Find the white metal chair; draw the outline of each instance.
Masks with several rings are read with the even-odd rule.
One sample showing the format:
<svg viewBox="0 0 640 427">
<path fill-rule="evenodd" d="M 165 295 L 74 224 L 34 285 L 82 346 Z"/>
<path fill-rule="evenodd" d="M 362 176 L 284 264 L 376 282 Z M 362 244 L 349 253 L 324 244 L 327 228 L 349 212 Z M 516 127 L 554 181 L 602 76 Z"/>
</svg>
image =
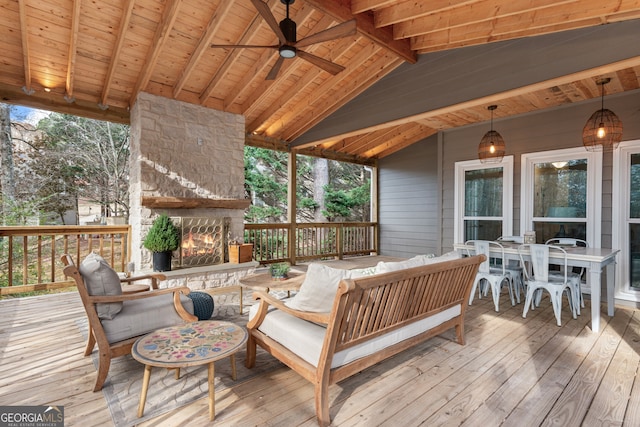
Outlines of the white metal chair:
<svg viewBox="0 0 640 427">
<path fill-rule="evenodd" d="M 482 254 L 486 256 L 486 260 L 480 264 L 479 270 L 473 284 L 469 299 L 469 305 L 471 305 L 477 288 L 480 297 L 482 293 L 486 296 L 490 287 L 496 312 L 499 311 L 499 300 L 503 285 L 507 283 L 510 298 L 512 305 L 515 305 L 513 288 L 509 273 L 506 271 L 504 255 L 504 248 L 500 243 L 482 240 L 468 240 L 465 245 L 473 245 L 475 250 L 475 255 Z M 491 246 L 493 246 L 501 252 L 501 256 L 497 257 L 490 255 Z M 491 267 L 491 258 L 501 260 L 501 264 L 495 267 Z M 489 285 L 483 288 L 482 283 Z"/>
<path fill-rule="evenodd" d="M 526 294 L 524 278 L 521 264 L 515 261 L 513 262 L 507 262 L 505 268 L 510 277 L 512 289 L 513 289 L 517 303 L 520 303 L 520 297 L 521 293 Z M 498 242 L 519 244 L 523 243 L 523 236 L 502 236 L 497 239 Z"/>
<path fill-rule="evenodd" d="M 561 247 L 552 245 L 534 244 L 525 244 L 519 246 L 518 251 L 527 285 L 527 290 L 523 314 L 523 318 L 526 318 L 529 308 L 534 309 L 536 294 L 545 289 L 549 294 L 558 326 L 561 326 L 562 295 L 566 290 L 573 319 L 577 318 L 576 306 L 578 305 L 575 298 L 578 295 L 573 282 L 568 280 L 567 275 L 567 266 L 566 251 Z M 559 255 L 564 257 L 564 274 L 560 275 L 553 275 L 549 274 L 549 259 L 551 250 L 558 252 Z M 525 261 L 525 254 L 528 252 L 530 256 L 530 261 Z M 531 270 L 528 269 L 527 263 L 529 263 Z"/>
<path fill-rule="evenodd" d="M 580 268 L 578 272 L 571 269 L 567 270 L 567 276 L 568 280 L 573 282 L 576 288 L 580 303 L 577 307 L 577 314 L 580 314 L 580 308 L 584 308 L 584 298 L 581 283 L 585 272 L 585 268 Z M 576 238 L 571 238 L 560 237 L 547 240 L 545 244 L 549 245 L 564 246 L 574 246 L 589 247 L 588 242 L 584 240 Z M 561 270 L 560 273 L 551 272 L 552 275 L 559 276 L 563 274 Z"/>
</svg>

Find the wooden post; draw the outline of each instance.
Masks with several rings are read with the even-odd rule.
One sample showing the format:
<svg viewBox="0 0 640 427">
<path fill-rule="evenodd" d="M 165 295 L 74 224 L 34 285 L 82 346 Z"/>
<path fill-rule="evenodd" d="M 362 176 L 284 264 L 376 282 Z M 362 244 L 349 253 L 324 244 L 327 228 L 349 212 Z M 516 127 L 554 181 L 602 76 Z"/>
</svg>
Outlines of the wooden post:
<svg viewBox="0 0 640 427">
<path fill-rule="evenodd" d="M 290 151 L 288 155 L 288 205 L 287 216 L 289 224 L 288 239 L 288 257 L 291 265 L 295 265 L 296 261 L 296 221 L 297 199 L 296 191 L 297 185 L 297 161 L 295 152 Z"/>
</svg>

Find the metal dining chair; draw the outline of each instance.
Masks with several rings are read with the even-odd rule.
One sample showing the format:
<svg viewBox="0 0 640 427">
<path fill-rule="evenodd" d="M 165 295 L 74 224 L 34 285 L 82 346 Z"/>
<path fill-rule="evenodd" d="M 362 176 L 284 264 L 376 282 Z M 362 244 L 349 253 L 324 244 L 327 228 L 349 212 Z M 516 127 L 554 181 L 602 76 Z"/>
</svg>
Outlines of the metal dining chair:
<svg viewBox="0 0 640 427">
<path fill-rule="evenodd" d="M 488 294 L 488 290 L 491 289 L 494 304 L 496 313 L 499 309 L 499 300 L 503 286 L 506 282 L 512 305 L 515 305 L 514 294 L 512 283 L 509 273 L 506 271 L 504 253 L 504 248 L 500 243 L 491 241 L 481 240 L 469 240 L 464 244 L 473 246 L 475 251 L 475 255 L 484 254 L 487 260 L 480 264 L 479 270 L 474 281 L 469 299 L 469 305 L 471 305 L 477 288 L 480 297 Z M 490 254 L 492 245 L 496 251 L 502 252 L 498 257 Z M 491 266 L 491 259 L 500 260 L 501 264 L 494 267 Z"/>
<path fill-rule="evenodd" d="M 577 303 L 576 296 L 578 295 L 573 281 L 568 281 L 567 270 L 567 252 L 561 247 L 553 245 L 535 244 L 524 244 L 517 247 L 522 266 L 527 286 L 527 290 L 523 312 L 523 318 L 525 318 L 530 308 L 533 310 L 540 293 L 545 289 L 549 294 L 558 326 L 561 326 L 562 297 L 566 290 L 568 298 L 569 304 L 573 319 L 577 318 L 577 313 L 576 309 Z M 564 274 L 558 275 L 550 274 L 549 268 L 550 250 L 556 251 L 562 257 L 564 257 Z"/>
<path fill-rule="evenodd" d="M 520 295 L 526 293 L 524 278 L 522 267 L 518 262 L 508 262 L 506 264 L 505 269 L 510 278 L 512 288 L 514 292 L 517 303 L 520 303 Z M 502 236 L 497 239 L 497 242 L 523 244 L 523 236 Z"/>
<path fill-rule="evenodd" d="M 580 303 L 577 307 L 577 314 L 580 314 L 580 309 L 585 307 L 584 304 L 584 297 L 581 284 L 585 271 L 584 267 L 576 271 L 570 268 L 567 272 L 567 278 L 574 283 L 577 293 L 577 297 L 579 297 Z M 590 247 L 587 241 L 582 239 L 574 238 L 557 237 L 549 239 L 544 243 L 548 245 L 582 247 Z M 556 275 L 562 275 L 563 273 L 561 269 L 560 273 L 552 272 L 549 274 Z"/>
</svg>

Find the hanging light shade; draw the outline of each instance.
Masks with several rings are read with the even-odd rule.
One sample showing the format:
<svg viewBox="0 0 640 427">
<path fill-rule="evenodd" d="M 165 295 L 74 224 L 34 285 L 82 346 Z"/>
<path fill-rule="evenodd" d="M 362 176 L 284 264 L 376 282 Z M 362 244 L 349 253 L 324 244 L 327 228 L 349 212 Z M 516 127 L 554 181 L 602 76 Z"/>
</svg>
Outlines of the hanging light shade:
<svg viewBox="0 0 640 427">
<path fill-rule="evenodd" d="M 611 151 L 617 147 L 622 138 L 623 128 L 622 123 L 615 113 L 608 109 L 604 109 L 604 85 L 610 82 L 610 78 L 597 80 L 597 84 L 601 85 L 601 109 L 593 113 L 583 128 L 582 138 L 584 147 L 589 151 Z"/>
<path fill-rule="evenodd" d="M 482 138 L 478 148 L 478 156 L 481 163 L 497 163 L 501 162 L 505 154 L 505 143 L 502 137 L 498 132 L 493 130 L 493 112 L 497 107 L 496 105 L 492 105 L 486 108 L 491 111 L 491 129 Z"/>
</svg>

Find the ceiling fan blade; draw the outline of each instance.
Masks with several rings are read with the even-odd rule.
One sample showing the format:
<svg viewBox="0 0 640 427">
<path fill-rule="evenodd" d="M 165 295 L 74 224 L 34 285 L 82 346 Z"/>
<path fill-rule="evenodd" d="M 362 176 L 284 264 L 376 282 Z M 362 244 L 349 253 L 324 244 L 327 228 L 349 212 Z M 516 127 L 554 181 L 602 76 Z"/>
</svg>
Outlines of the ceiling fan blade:
<svg viewBox="0 0 640 427">
<path fill-rule="evenodd" d="M 278 56 L 278 58 L 274 65 L 266 77 L 265 80 L 275 80 L 283 63 L 285 58 L 280 56 Z"/>
<path fill-rule="evenodd" d="M 261 0 L 250 0 L 259 13 L 275 33 L 282 44 L 286 44 L 287 42 L 286 38 L 283 33 L 278 23 L 272 13 L 268 5 Z"/>
<path fill-rule="evenodd" d="M 335 75 L 339 73 L 346 68 L 342 66 L 309 53 L 299 50 L 297 52 L 297 56 L 332 74 Z"/>
<path fill-rule="evenodd" d="M 225 45 L 211 44 L 210 47 L 213 48 L 272 48 L 276 49 L 279 48 L 279 45 Z"/>
<path fill-rule="evenodd" d="M 305 47 L 317 43 L 342 38 L 356 34 L 356 22 L 354 18 L 353 20 L 348 21 L 306 37 L 298 41 L 295 45 L 297 47 Z"/>
</svg>

